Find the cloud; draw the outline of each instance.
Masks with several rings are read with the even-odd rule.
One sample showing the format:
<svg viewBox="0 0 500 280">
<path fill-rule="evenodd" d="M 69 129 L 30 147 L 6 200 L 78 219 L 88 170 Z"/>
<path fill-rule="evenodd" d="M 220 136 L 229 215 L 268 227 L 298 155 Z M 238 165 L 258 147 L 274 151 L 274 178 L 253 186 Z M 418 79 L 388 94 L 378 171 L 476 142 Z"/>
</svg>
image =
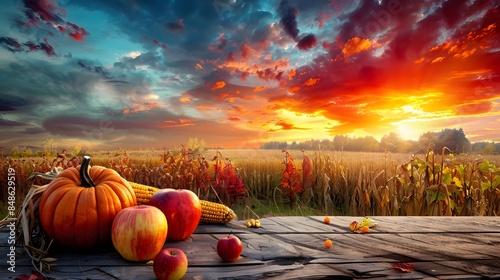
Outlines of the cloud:
<svg viewBox="0 0 500 280">
<path fill-rule="evenodd" d="M 3 47 L 11 52 L 15 53 L 16 52 L 22 51 L 22 47 L 20 43 L 15 39 L 10 37 L 0 37 L 0 43 Z"/>
<path fill-rule="evenodd" d="M 208 48 L 209 50 L 219 52 L 223 51 L 227 44 L 227 39 L 224 34 L 225 33 L 221 33 L 217 38 L 217 40 L 211 44 Z"/>
<path fill-rule="evenodd" d="M 281 109 L 323 120 L 331 133 L 371 132 L 377 135 L 402 120 L 447 118 L 453 124 L 465 118 L 497 114 L 500 67 L 500 29 L 498 4 L 494 1 L 379 1 L 281 0 L 275 3 L 260 0 L 218 1 L 228 4 L 223 11 L 215 9 L 213 1 L 133 1 L 124 6 L 117 1 L 75 0 L 63 8 L 63 2 L 26 0 L 16 4 L 8 4 L 7 16 L 1 19 L 6 32 L 0 39 L 1 51 L 5 58 L 0 66 L 0 110 L 4 119 L 30 125 L 16 127 L 9 135 L 12 139 L 33 139 L 47 136 L 82 137 L 82 131 L 99 130 L 99 121 L 110 118 L 115 128 L 106 139 L 110 145 L 126 139 L 147 144 L 178 132 L 185 137 L 196 135 L 198 129 L 221 129 L 235 141 L 234 129 L 245 136 L 263 134 L 270 127 L 288 135 L 309 127 L 308 119 L 284 116 Z M 66 118 L 73 123 L 57 126 L 58 121 Z M 70 16 L 78 19 L 77 25 L 69 22 Z M 73 132 L 66 135 L 62 128 Z"/>
<path fill-rule="evenodd" d="M 458 115 L 479 115 L 487 113 L 492 111 L 493 107 L 493 103 L 491 102 L 480 102 L 476 103 L 459 105 L 455 108 L 455 113 Z"/>
<path fill-rule="evenodd" d="M 297 25 L 296 16 L 297 16 L 299 12 L 296 7 L 290 6 L 288 4 L 288 0 L 281 0 L 278 10 L 281 16 L 281 18 L 280 22 L 283 26 L 283 30 L 294 40 L 297 40 L 299 32 L 299 28 L 298 30 Z"/>
<path fill-rule="evenodd" d="M 184 20 L 181 18 L 176 21 L 170 22 L 165 25 L 166 29 L 173 32 L 182 31 L 183 31 L 185 27 L 184 24 Z"/>
<path fill-rule="evenodd" d="M 267 88 L 264 86 L 260 86 L 256 87 L 252 90 L 255 92 L 257 92 L 265 90 Z"/>
<path fill-rule="evenodd" d="M 67 12 L 62 8 L 60 8 L 55 0 L 38 1 L 36 0 L 24 0 L 24 12 L 29 21 L 24 23 L 24 26 L 31 27 L 43 24 L 69 36 L 75 40 L 80 41 L 89 34 L 85 29 L 73 23 L 63 20 Z"/>
<path fill-rule="evenodd" d="M 278 126 L 282 128 L 273 129 L 269 129 L 268 132 L 271 132 L 283 130 L 285 131 L 290 130 L 309 130 L 309 128 L 304 128 L 295 126 L 295 124 L 294 124 L 288 120 L 278 120 L 280 121 L 276 122 L 275 126 Z"/>
<path fill-rule="evenodd" d="M 0 127 L 11 127 L 26 126 L 31 124 L 15 121 L 3 119 L 0 119 Z"/>
<path fill-rule="evenodd" d="M 20 52 L 27 52 L 40 51 L 44 52 L 48 56 L 56 56 L 56 54 L 53 46 L 49 44 L 47 39 L 44 39 L 44 42 L 36 43 L 29 41 L 23 43 L 19 43 L 16 39 L 9 37 L 0 37 L 0 44 L 6 49 L 13 53 Z"/>
<path fill-rule="evenodd" d="M 359 52 L 370 49 L 372 44 L 371 43 L 369 39 L 362 39 L 358 37 L 355 37 L 350 39 L 345 43 L 343 48 L 342 49 L 342 53 L 347 56 L 350 56 Z"/>
<path fill-rule="evenodd" d="M 320 78 L 309 78 L 309 79 L 305 81 L 302 85 L 303 86 L 312 86 L 316 84 L 320 81 Z"/>
<path fill-rule="evenodd" d="M 298 49 L 303 50 L 308 50 L 315 46 L 317 42 L 317 40 L 314 34 L 309 34 L 301 38 L 297 44 Z"/>
<path fill-rule="evenodd" d="M 218 81 L 216 82 L 212 85 L 210 89 L 213 90 L 224 88 L 226 85 L 227 84 L 223 81 Z"/>
</svg>

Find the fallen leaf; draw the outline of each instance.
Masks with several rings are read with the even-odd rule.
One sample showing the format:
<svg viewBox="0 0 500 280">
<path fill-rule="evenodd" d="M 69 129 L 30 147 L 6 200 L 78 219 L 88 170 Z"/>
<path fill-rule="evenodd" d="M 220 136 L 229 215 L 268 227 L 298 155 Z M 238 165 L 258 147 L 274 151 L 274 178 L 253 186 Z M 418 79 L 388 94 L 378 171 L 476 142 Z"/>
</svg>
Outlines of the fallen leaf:
<svg viewBox="0 0 500 280">
<path fill-rule="evenodd" d="M 411 272 L 415 270 L 414 265 L 413 263 L 394 263 L 396 264 L 392 264 L 393 269 L 400 270 L 407 273 Z"/>
</svg>

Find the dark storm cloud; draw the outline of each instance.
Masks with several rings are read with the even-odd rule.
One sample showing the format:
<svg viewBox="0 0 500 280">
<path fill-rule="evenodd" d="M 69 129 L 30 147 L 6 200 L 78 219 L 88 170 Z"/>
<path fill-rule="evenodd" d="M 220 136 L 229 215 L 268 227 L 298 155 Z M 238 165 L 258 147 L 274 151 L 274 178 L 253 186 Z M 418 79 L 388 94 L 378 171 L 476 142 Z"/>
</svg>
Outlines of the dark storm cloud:
<svg viewBox="0 0 500 280">
<path fill-rule="evenodd" d="M 46 133 L 46 130 L 42 128 L 38 127 L 31 127 L 24 129 L 25 130 L 21 133 L 28 135 L 36 135 Z"/>
<path fill-rule="evenodd" d="M 19 107 L 27 106 L 40 103 L 36 98 L 27 98 L 16 93 L 18 92 L 11 91 L 6 87 L 0 85 L 0 88 L 2 88 L 0 100 L 0 111 L 12 111 L 20 109 Z M 0 80 L 5 77 L 5 72 L 0 70 Z M 3 82 L 6 83 L 8 82 Z"/>
<path fill-rule="evenodd" d="M 179 21 L 171 22 L 167 23 L 165 27 L 168 29 L 166 30 L 177 32 L 175 31 L 180 31 L 184 30 L 184 24 L 182 19 L 177 20 Z"/>
<path fill-rule="evenodd" d="M 75 40 L 83 40 L 84 36 L 88 35 L 87 31 L 83 28 L 71 22 L 64 20 L 66 12 L 63 8 L 59 7 L 57 1 L 53 0 L 40 1 L 34 0 L 23 0 L 24 8 L 24 13 L 26 18 L 21 18 L 17 19 L 19 25 L 30 28 L 31 27 L 43 24 L 47 27 L 51 28 L 68 35 Z"/>
<path fill-rule="evenodd" d="M 283 26 L 284 31 L 294 40 L 297 40 L 299 32 L 299 30 L 297 27 L 297 22 L 296 17 L 298 14 L 298 9 L 293 6 L 288 5 L 288 0 L 281 0 L 280 4 L 278 9 L 281 16 L 281 18 L 280 22 Z"/>
<path fill-rule="evenodd" d="M 22 49 L 21 45 L 16 39 L 9 37 L 0 37 L 0 43 L 3 47 L 11 52 L 17 52 L 22 51 Z"/>
<path fill-rule="evenodd" d="M 26 126 L 31 124 L 21 122 L 8 120 L 2 119 L 0 119 L 0 127 L 11 127 Z"/>
<path fill-rule="evenodd" d="M 9 37 L 0 37 L 0 44 L 6 49 L 13 53 L 20 52 L 25 52 L 40 51 L 44 52 L 47 56 L 56 56 L 56 54 L 53 46 L 49 44 L 46 38 L 43 42 L 37 43 L 29 41 L 23 43 L 19 43 L 16 39 Z"/>
<path fill-rule="evenodd" d="M 112 79 L 108 70 L 101 66 L 94 66 L 88 65 L 88 63 L 82 60 L 79 60 L 77 63 L 81 68 L 86 70 L 90 72 L 96 73 L 102 75 L 102 77 L 108 79 Z"/>
<path fill-rule="evenodd" d="M 316 45 L 317 41 L 317 40 L 314 34 L 307 34 L 307 35 L 301 38 L 297 44 L 297 47 L 301 50 L 308 50 Z"/>
<path fill-rule="evenodd" d="M 5 112 L 5 118 L 19 120 L 17 122 L 39 124 L 52 115 L 56 115 L 62 112 L 71 112 L 75 114 L 93 114 L 101 109 L 99 103 L 100 97 L 95 94 L 95 85 L 103 81 L 102 73 L 94 67 L 91 72 L 86 68 L 82 68 L 87 62 L 80 61 L 80 65 L 75 61 L 68 61 L 64 64 L 53 64 L 46 61 L 36 60 L 20 60 L 0 67 L 0 91 L 2 95 L 0 99 L 3 106 L 2 110 L 10 110 Z M 39 129 L 30 128 L 24 132 L 29 134 L 42 133 Z M 118 99 L 111 106 L 120 107 L 122 100 Z M 60 118 L 59 122 L 64 123 Z"/>
</svg>

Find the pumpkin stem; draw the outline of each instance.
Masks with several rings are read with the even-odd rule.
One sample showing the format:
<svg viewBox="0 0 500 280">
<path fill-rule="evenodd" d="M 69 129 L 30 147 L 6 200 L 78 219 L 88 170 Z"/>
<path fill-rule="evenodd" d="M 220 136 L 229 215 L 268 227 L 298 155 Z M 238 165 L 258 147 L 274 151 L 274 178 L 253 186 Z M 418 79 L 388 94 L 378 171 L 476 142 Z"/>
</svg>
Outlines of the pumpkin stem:
<svg viewBox="0 0 500 280">
<path fill-rule="evenodd" d="M 89 173 L 90 167 L 90 156 L 84 156 L 80 168 L 79 173 L 81 181 L 82 181 L 81 186 L 86 187 L 93 187 L 97 186 L 95 184 L 91 178 Z"/>
</svg>

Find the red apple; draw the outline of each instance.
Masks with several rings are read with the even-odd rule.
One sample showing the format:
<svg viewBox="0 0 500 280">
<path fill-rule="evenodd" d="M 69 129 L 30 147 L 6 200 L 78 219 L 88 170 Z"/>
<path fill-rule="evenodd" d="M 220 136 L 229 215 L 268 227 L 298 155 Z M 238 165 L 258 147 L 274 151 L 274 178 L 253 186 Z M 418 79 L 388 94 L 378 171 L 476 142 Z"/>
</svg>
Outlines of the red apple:
<svg viewBox="0 0 500 280">
<path fill-rule="evenodd" d="M 122 209 L 115 217 L 112 224 L 111 233 L 112 241 L 115 248 L 120 254 L 124 258 L 131 261 L 147 261 L 153 259 L 156 255 L 163 247 L 166 240 L 168 229 L 167 221 L 165 216 L 160 210 L 155 207 L 146 205 L 141 205 Z"/>
<path fill-rule="evenodd" d="M 188 264 L 188 260 L 184 252 L 177 248 L 165 248 L 158 253 L 154 259 L 153 268 L 154 273 L 156 277 L 160 280 L 174 280 L 181 279 L 185 274 L 187 270 Z"/>
<path fill-rule="evenodd" d="M 162 189 L 153 194 L 151 198 L 150 197 L 149 205 L 154 206 L 161 210 L 165 214 L 169 227 L 167 240 L 184 240 L 190 236 L 195 230 L 201 218 L 201 205 L 199 199 L 195 193 L 189 190 Z"/>
<path fill-rule="evenodd" d="M 228 237 L 221 238 L 217 243 L 217 252 L 221 259 L 226 262 L 233 262 L 238 259 L 242 251 L 242 244 L 240 239 L 236 236 L 230 234 Z"/>
</svg>

